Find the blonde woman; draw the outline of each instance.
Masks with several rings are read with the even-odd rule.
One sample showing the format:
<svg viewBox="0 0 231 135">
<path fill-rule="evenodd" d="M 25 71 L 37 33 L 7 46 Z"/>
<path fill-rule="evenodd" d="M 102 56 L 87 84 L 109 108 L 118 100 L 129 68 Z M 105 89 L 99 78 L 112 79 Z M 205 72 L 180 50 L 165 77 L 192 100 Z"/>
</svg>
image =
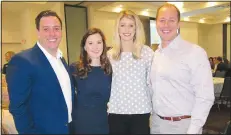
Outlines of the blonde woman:
<svg viewBox="0 0 231 135">
<path fill-rule="evenodd" d="M 145 37 L 142 23 L 136 14 L 129 10 L 125 11 L 122 11 L 119 15 L 116 22 L 115 33 L 115 42 L 113 47 L 108 53 L 109 58 L 112 65 L 113 73 L 111 94 L 108 106 L 109 120 L 109 129 L 110 133 L 115 134 L 149 134 L 149 120 L 151 109 L 151 102 L 148 84 L 147 82 L 154 52 L 148 46 L 144 45 Z"/>
</svg>

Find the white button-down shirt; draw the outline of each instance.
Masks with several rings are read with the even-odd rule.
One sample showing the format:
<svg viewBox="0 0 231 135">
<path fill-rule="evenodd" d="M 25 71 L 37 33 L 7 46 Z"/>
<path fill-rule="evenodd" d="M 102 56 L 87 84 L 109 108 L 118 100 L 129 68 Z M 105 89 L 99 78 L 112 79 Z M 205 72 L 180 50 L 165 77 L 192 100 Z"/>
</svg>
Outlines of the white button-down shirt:
<svg viewBox="0 0 231 135">
<path fill-rule="evenodd" d="M 67 107 L 68 111 L 68 122 L 70 123 L 72 120 L 71 114 L 72 110 L 72 102 L 71 87 L 70 78 L 68 73 L 66 69 L 61 60 L 62 56 L 62 52 L 59 50 L 58 49 L 57 53 L 56 57 L 55 57 L 50 54 L 37 42 L 37 44 L 42 51 L 45 55 L 52 67 L 57 77 L 62 90 Z M 52 95 L 51 96 L 52 98 Z"/>
<path fill-rule="evenodd" d="M 205 123 L 212 105 L 213 105 L 214 101 L 214 89 L 212 75 L 209 61 L 206 52 L 199 46 L 188 42 L 184 40 L 179 35 L 164 49 L 160 44 L 156 51 L 154 57 L 151 72 L 151 81 L 153 92 L 152 100 L 153 104 L 153 108 L 154 112 L 161 116 L 170 117 L 186 115 L 191 115 L 191 123 L 187 133 L 199 133 L 199 132 Z"/>
</svg>

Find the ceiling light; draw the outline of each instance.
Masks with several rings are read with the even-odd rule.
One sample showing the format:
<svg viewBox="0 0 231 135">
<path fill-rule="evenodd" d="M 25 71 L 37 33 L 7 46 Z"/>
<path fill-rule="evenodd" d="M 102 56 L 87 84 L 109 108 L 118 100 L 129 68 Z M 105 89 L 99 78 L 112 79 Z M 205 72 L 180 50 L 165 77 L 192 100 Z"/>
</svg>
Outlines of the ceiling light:
<svg viewBox="0 0 231 135">
<path fill-rule="evenodd" d="M 204 18 L 203 18 L 199 20 L 200 23 L 204 23 L 204 21 L 205 23 Z"/>
<path fill-rule="evenodd" d="M 120 13 L 118 12 L 122 11 L 122 8 L 120 7 L 118 7 L 114 9 L 114 12 Z"/>
<path fill-rule="evenodd" d="M 207 6 L 210 7 L 214 6 L 218 3 L 214 2 L 207 2 Z"/>
<path fill-rule="evenodd" d="M 225 22 L 230 22 L 230 17 L 227 17 L 225 20 Z"/>
<path fill-rule="evenodd" d="M 185 12 L 184 8 L 180 8 L 179 11 L 180 9 L 180 13 L 181 13 Z"/>
<path fill-rule="evenodd" d="M 182 19 L 185 21 L 189 21 L 189 17 L 186 17 Z"/>
<path fill-rule="evenodd" d="M 181 9 L 183 6 L 183 2 L 167 2 L 174 5 L 178 8 Z"/>
<path fill-rule="evenodd" d="M 149 16 L 149 12 L 146 10 L 144 11 L 142 11 L 141 14 L 145 16 Z"/>
</svg>

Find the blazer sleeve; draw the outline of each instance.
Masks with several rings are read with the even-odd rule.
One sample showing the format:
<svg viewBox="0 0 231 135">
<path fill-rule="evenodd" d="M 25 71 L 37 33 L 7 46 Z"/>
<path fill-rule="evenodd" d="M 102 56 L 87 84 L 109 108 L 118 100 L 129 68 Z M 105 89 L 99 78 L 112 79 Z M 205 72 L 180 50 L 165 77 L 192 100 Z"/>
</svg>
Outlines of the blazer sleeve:
<svg viewBox="0 0 231 135">
<path fill-rule="evenodd" d="M 8 64 L 4 64 L 2 71 L 2 74 L 6 74 L 6 71 Z"/>
<path fill-rule="evenodd" d="M 18 56 L 13 57 L 9 63 L 7 70 L 6 79 L 8 87 L 9 97 L 10 101 L 9 110 L 10 112 L 13 116 L 16 128 L 20 135 L 21 134 L 29 133 L 31 134 L 36 133 L 36 131 L 34 127 L 34 125 L 31 114 L 30 115 L 29 106 L 30 94 L 32 86 L 32 82 L 31 67 L 29 61 L 20 56 L 16 55 Z"/>
</svg>

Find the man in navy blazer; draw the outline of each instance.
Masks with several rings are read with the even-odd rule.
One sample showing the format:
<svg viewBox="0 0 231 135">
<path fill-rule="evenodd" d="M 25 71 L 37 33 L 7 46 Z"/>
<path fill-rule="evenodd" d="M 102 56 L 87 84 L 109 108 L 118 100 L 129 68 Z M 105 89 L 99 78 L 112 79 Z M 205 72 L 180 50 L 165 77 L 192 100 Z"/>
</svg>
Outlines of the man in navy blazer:
<svg viewBox="0 0 231 135">
<path fill-rule="evenodd" d="M 69 126 L 72 120 L 71 114 L 72 110 L 72 103 L 74 99 L 74 88 L 71 82 L 67 64 L 62 56 L 62 52 L 58 49 L 62 36 L 62 22 L 59 16 L 53 11 L 48 10 L 40 12 L 35 20 L 37 30 L 38 40 L 34 47 L 19 53 L 14 56 L 9 63 L 6 76 L 8 87 L 10 102 L 9 109 L 13 116 L 16 128 L 19 134 L 66 134 L 70 133 Z"/>
</svg>

